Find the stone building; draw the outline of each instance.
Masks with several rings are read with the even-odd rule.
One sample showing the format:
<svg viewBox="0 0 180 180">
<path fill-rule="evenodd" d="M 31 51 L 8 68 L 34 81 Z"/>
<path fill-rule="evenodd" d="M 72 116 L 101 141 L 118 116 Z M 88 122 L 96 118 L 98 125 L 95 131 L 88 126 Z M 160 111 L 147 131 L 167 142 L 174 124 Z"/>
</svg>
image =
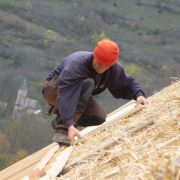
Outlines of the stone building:
<svg viewBox="0 0 180 180">
<path fill-rule="evenodd" d="M 38 109 L 39 105 L 37 100 L 35 99 L 29 98 L 27 97 L 28 91 L 27 84 L 27 80 L 24 80 L 22 87 L 18 90 L 17 96 L 14 107 L 13 114 L 14 116 L 18 114 L 19 113 L 25 112 L 30 114 L 34 114 Z"/>
</svg>

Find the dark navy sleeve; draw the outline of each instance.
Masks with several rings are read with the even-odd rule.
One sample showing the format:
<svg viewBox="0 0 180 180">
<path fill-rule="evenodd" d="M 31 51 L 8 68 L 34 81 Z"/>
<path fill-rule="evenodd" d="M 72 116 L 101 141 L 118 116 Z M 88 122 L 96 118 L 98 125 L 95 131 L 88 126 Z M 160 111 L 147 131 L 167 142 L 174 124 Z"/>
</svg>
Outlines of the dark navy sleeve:
<svg viewBox="0 0 180 180">
<path fill-rule="evenodd" d="M 64 125 L 66 125 L 68 128 L 71 124 L 72 126 L 74 123 L 73 117 L 75 112 L 79 97 L 80 97 L 80 93 L 82 86 L 82 79 L 76 78 L 75 77 L 72 72 L 68 69 L 64 69 L 59 77 L 59 84 L 58 88 L 57 99 L 58 109 L 60 113 L 60 119 Z"/>
<path fill-rule="evenodd" d="M 108 84 L 108 88 L 112 95 L 117 98 L 121 98 L 130 100 L 131 99 L 137 99 L 137 97 L 141 96 L 145 96 L 145 94 L 141 88 L 138 82 L 134 80 L 131 76 L 126 73 L 125 72 L 123 68 L 120 64 L 115 64 L 117 65 L 114 65 L 110 71 L 111 71 L 111 75 L 110 80 Z"/>
</svg>

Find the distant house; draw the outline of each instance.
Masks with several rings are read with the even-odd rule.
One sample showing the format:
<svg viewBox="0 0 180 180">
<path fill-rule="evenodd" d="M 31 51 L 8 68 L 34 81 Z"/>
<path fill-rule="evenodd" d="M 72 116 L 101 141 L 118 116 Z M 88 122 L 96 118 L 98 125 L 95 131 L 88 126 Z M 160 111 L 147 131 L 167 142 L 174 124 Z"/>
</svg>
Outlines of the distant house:
<svg viewBox="0 0 180 180">
<path fill-rule="evenodd" d="M 31 114 L 34 114 L 38 109 L 39 105 L 37 100 L 36 99 L 28 98 L 27 95 L 28 93 L 27 82 L 28 81 L 24 80 L 22 88 L 18 90 L 17 97 L 16 99 L 14 108 L 13 113 L 14 116 L 23 111 L 24 112 Z"/>
</svg>

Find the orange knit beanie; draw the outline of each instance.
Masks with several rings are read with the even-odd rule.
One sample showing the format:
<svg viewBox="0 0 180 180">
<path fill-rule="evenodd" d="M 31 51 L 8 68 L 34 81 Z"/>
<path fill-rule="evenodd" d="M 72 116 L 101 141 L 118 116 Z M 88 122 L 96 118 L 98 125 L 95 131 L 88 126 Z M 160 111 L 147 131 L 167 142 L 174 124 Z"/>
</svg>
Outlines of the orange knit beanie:
<svg viewBox="0 0 180 180">
<path fill-rule="evenodd" d="M 96 46 L 94 50 L 94 57 L 98 63 L 102 64 L 103 65 L 111 66 L 112 65 L 117 61 L 120 51 L 119 47 L 118 46 L 115 42 L 112 41 L 107 39 L 102 39 L 104 40 L 99 41 Z"/>
</svg>

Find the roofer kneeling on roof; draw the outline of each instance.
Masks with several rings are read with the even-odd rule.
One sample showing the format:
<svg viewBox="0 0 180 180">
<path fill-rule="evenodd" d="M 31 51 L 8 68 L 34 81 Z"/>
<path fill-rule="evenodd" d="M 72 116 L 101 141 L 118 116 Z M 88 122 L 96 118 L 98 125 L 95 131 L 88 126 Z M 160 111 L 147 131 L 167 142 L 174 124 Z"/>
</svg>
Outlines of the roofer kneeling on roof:
<svg viewBox="0 0 180 180">
<path fill-rule="evenodd" d="M 57 117 L 52 121 L 52 125 L 55 130 L 54 141 L 63 144 L 69 144 L 74 141 L 74 136 L 81 137 L 77 126 L 83 126 L 83 127 L 99 125 L 106 121 L 106 114 L 93 97 L 93 96 L 103 92 L 107 88 L 115 98 L 131 99 L 135 99 L 138 104 L 146 104 L 147 102 L 145 95 L 139 84 L 130 76 L 126 74 L 122 66 L 118 62 L 118 58 L 120 51 L 120 49 L 116 43 L 108 39 L 104 39 L 99 41 L 93 52 L 84 51 L 80 51 L 73 53 L 62 59 L 62 60 L 53 70 L 49 75 L 45 82 L 44 81 L 42 92 L 44 97 L 48 104 L 55 108 L 52 110 L 57 112 Z"/>
</svg>

